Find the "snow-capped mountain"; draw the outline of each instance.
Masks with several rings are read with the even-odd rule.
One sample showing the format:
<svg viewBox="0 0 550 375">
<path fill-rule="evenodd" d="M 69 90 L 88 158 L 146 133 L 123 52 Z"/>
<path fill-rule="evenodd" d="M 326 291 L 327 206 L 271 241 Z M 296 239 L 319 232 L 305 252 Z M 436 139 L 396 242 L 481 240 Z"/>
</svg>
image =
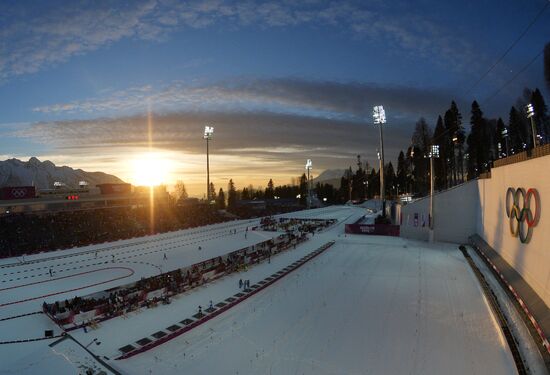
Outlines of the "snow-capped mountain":
<svg viewBox="0 0 550 375">
<path fill-rule="evenodd" d="M 341 178 L 344 174 L 346 170 L 336 169 L 327 169 L 318 176 L 313 179 L 314 184 L 318 183 L 329 184 L 336 188 L 340 187 Z"/>
<path fill-rule="evenodd" d="M 74 169 L 66 166 L 58 167 L 48 160 L 43 162 L 32 156 L 27 162 L 13 158 L 4 161 L 0 161 L 0 187 L 11 186 L 28 186 L 33 185 L 40 189 L 54 188 L 54 182 L 60 182 L 64 184 L 68 187 L 78 187 L 80 181 L 86 181 L 91 187 L 101 183 L 124 183 L 118 177 L 101 172 L 87 172 L 80 169 Z"/>
</svg>

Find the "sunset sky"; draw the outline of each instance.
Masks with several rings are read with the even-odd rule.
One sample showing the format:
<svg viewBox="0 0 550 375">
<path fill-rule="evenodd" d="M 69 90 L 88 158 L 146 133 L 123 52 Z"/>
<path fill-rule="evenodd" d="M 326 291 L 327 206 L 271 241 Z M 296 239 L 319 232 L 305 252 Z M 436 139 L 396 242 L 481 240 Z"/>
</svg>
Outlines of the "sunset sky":
<svg viewBox="0 0 550 375">
<path fill-rule="evenodd" d="M 167 185 L 181 178 L 192 195 L 203 196 L 205 181 L 205 143 L 201 138 L 205 124 L 216 127 L 211 146 L 211 178 L 217 189 L 233 178 L 239 188 L 249 184 L 265 186 L 269 178 L 282 185 L 303 172 L 306 159 L 313 159 L 315 176 L 327 168 L 345 168 L 354 163 L 357 153 L 374 165 L 379 136 L 371 118 L 372 105 L 384 105 L 389 120 L 385 129 L 386 159 L 395 160 L 400 149 L 407 149 L 415 122 L 423 115 L 432 127 L 454 98 L 468 127 L 470 101 L 477 99 L 487 116 L 502 116 L 507 123 L 507 113 L 525 87 L 540 88 L 548 103 L 550 96 L 544 86 L 542 56 L 497 94 L 492 95 L 539 53 L 550 40 L 550 9 L 546 9 L 526 34 L 496 68 L 472 89 L 477 80 L 487 71 L 546 5 L 547 0 L 405 1 L 229 1 L 219 0 L 191 1 L 152 0 L 146 1 L 1 1 L 0 12 L 0 160 L 14 157 L 26 160 L 31 156 L 84 170 L 109 172 L 131 183 L 140 182 L 136 171 L 149 153 L 165 175 Z"/>
</svg>

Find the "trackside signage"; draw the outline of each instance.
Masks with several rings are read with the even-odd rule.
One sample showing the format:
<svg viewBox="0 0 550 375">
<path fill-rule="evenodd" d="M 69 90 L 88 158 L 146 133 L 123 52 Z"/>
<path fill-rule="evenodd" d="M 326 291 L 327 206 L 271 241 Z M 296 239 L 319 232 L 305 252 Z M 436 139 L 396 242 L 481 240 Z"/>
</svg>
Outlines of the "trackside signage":
<svg viewBox="0 0 550 375">
<path fill-rule="evenodd" d="M 399 225 L 383 224 L 345 224 L 345 232 L 351 234 L 361 234 L 378 235 L 395 236 L 399 236 L 400 230 Z"/>
</svg>

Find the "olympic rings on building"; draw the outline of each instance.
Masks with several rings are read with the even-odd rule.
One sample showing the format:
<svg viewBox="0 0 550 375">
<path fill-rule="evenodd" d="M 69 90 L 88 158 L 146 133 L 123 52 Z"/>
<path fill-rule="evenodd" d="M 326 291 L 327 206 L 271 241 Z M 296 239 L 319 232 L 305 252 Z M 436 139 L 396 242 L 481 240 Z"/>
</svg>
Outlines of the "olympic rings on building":
<svg viewBox="0 0 550 375">
<path fill-rule="evenodd" d="M 510 231 L 513 237 L 519 237 L 521 243 L 528 243 L 531 239 L 533 228 L 537 225 L 540 218 L 540 213 L 541 209 L 539 192 L 535 189 L 531 188 L 526 192 L 524 188 L 518 188 L 516 189 L 509 187 L 506 193 L 506 214 L 509 219 L 509 223 Z M 531 206 L 531 200 L 534 199 L 534 214 Z"/>
</svg>

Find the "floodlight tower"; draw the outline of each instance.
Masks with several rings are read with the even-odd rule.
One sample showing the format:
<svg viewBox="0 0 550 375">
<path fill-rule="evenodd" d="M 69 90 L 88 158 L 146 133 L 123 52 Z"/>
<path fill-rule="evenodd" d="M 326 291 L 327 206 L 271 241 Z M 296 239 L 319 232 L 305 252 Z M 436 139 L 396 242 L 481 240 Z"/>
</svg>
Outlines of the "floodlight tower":
<svg viewBox="0 0 550 375">
<path fill-rule="evenodd" d="M 433 162 L 434 158 L 439 158 L 439 145 L 431 145 L 430 151 L 428 155 L 430 159 L 430 192 L 429 225 L 429 242 L 434 242 L 434 208 L 433 210 L 434 202 L 434 167 Z"/>
<path fill-rule="evenodd" d="M 501 132 L 502 137 L 505 139 L 506 152 L 506 157 L 508 157 L 510 153 L 509 148 L 508 140 L 509 136 L 507 128 L 505 127 Z"/>
<path fill-rule="evenodd" d="M 386 122 L 386 117 L 384 108 L 380 105 L 381 106 L 373 106 L 373 117 L 375 125 L 379 125 L 380 143 L 380 167 L 379 171 L 380 177 L 380 195 L 382 202 L 382 216 L 385 217 L 386 215 L 385 189 L 384 182 L 384 155 L 383 132 L 383 126 Z"/>
<path fill-rule="evenodd" d="M 307 159 L 306 166 L 305 164 L 305 168 L 307 171 L 307 187 L 308 191 L 307 202 L 307 207 L 308 209 L 311 208 L 311 183 L 310 174 L 312 167 L 312 163 L 311 159 Z"/>
<path fill-rule="evenodd" d="M 209 169 L 209 140 L 211 140 L 213 135 L 214 129 L 212 126 L 205 126 L 204 131 L 203 139 L 207 140 L 206 141 L 207 161 L 207 201 L 209 205 L 210 203 L 210 190 Z"/>
<path fill-rule="evenodd" d="M 527 114 L 527 118 L 530 118 L 531 122 L 531 126 L 533 142 L 533 149 L 537 147 L 536 136 L 536 128 L 534 120 L 534 117 L 535 113 L 533 105 L 530 102 L 526 107 Z"/>
</svg>

